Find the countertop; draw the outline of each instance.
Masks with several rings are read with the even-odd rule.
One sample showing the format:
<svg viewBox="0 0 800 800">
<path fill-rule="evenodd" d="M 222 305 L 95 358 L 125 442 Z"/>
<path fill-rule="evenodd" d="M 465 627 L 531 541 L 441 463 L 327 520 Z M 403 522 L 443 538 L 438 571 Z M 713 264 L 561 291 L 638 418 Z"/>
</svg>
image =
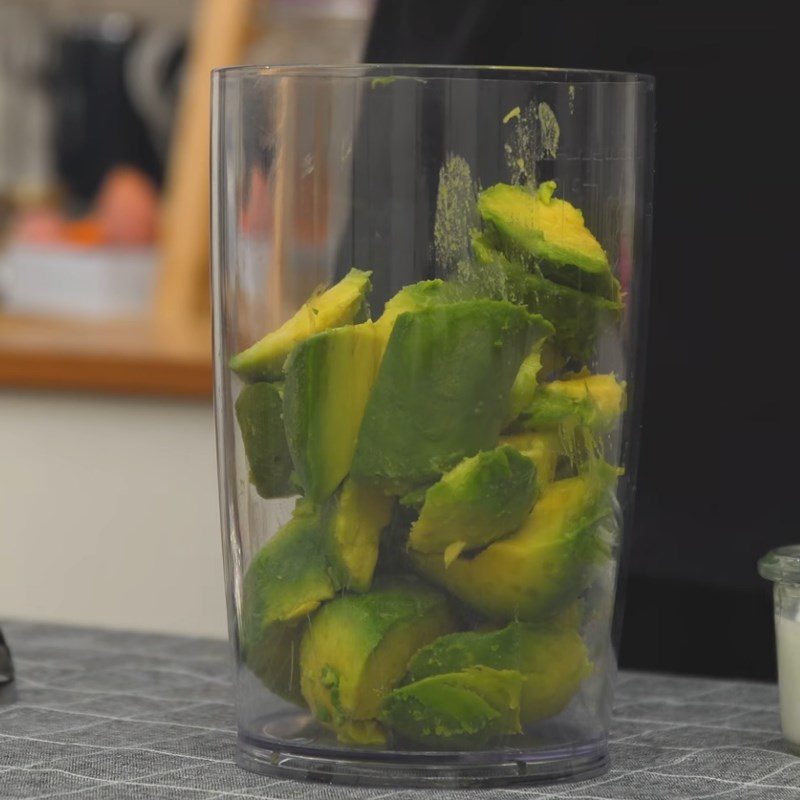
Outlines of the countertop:
<svg viewBox="0 0 800 800">
<path fill-rule="evenodd" d="M 431 800 L 479 798 L 483 800 L 516 800 L 521 797 L 596 800 L 693 800 L 710 797 L 731 800 L 800 800 L 800 760 L 790 754 L 780 736 L 776 686 L 766 684 L 671 677 L 640 673 L 621 673 L 610 747 L 612 768 L 604 776 L 585 782 L 546 787 L 485 790 L 401 790 L 343 787 L 271 779 L 245 772 L 234 765 L 235 724 L 227 644 L 216 641 L 4 621 L 3 628 L 15 659 L 17 702 L 0 706 L 0 798 L 75 798 L 79 800 L 177 800 L 225 798 L 268 798 L 275 800 Z"/>
</svg>

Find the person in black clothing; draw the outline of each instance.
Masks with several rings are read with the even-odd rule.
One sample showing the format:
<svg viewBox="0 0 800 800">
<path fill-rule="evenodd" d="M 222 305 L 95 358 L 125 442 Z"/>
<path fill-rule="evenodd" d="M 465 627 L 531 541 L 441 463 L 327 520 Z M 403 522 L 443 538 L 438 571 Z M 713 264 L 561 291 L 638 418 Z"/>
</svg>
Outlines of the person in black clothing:
<svg viewBox="0 0 800 800">
<path fill-rule="evenodd" d="M 769 586 L 757 577 L 755 560 L 771 547 L 799 540 L 794 498 L 797 458 L 794 390 L 796 293 L 796 201 L 793 85 L 789 79 L 789 19 L 780 6 L 769 2 L 722 10 L 701 4 L 609 2 L 593 4 L 499 0 L 386 0 L 378 5 L 366 53 L 367 62 L 482 64 L 609 69 L 649 73 L 656 77 L 656 156 L 653 269 L 637 507 L 633 529 L 621 651 L 622 666 L 725 676 L 772 678 L 775 669 Z"/>
</svg>

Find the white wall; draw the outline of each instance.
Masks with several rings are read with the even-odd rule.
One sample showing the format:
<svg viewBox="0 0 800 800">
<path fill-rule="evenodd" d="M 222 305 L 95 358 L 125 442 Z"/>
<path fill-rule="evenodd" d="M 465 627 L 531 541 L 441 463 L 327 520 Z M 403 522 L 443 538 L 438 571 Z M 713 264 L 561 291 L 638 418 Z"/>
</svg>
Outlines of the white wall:
<svg viewBox="0 0 800 800">
<path fill-rule="evenodd" d="M 5 391 L 0 392 L 0 616 L 71 623 L 214 636 L 226 636 L 212 413 L 209 403 L 149 400 Z"/>
</svg>

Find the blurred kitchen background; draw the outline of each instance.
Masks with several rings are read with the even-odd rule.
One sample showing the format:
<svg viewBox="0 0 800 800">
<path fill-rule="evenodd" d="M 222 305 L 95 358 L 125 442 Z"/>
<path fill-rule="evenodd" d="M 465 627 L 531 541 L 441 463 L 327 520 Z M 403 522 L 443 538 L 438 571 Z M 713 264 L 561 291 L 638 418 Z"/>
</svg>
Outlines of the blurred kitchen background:
<svg viewBox="0 0 800 800">
<path fill-rule="evenodd" d="M 214 636 L 226 636 L 211 403 L 210 327 L 208 307 L 208 72 L 213 67 L 233 63 L 352 63 L 361 60 L 373 8 L 371 0 L 0 0 L 0 545 L 0 616 Z"/>
</svg>

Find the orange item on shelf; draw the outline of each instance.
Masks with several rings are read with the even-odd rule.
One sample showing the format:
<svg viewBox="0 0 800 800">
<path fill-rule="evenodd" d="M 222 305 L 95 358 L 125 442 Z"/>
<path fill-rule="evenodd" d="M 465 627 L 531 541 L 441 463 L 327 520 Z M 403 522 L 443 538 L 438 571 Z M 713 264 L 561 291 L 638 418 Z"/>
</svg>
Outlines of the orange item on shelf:
<svg viewBox="0 0 800 800">
<path fill-rule="evenodd" d="M 96 247 L 107 243 L 107 238 L 103 227 L 96 218 L 90 216 L 84 218 L 68 222 L 63 226 L 62 233 L 62 241 L 68 244 L 85 247 Z"/>
</svg>

